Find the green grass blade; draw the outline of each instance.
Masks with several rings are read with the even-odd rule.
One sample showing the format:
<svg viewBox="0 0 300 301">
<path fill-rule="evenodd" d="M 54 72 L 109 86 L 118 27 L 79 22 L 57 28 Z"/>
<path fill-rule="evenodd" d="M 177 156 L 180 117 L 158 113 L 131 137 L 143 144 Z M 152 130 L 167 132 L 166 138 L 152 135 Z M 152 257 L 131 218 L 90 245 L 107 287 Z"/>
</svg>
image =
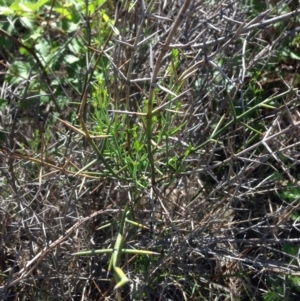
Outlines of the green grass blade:
<svg viewBox="0 0 300 301">
<path fill-rule="evenodd" d="M 116 274 L 118 279 L 120 279 L 117 283 L 115 287 L 113 288 L 115 289 L 119 288 L 123 286 L 127 283 L 129 282 L 129 280 L 125 274 L 122 270 L 121 268 L 117 267 L 115 267 L 114 270 Z"/>
<path fill-rule="evenodd" d="M 100 254 L 111 253 L 113 252 L 113 249 L 100 249 L 96 250 L 92 250 L 82 251 L 75 253 L 71 254 L 73 255 L 84 256 L 91 256 Z"/>
</svg>

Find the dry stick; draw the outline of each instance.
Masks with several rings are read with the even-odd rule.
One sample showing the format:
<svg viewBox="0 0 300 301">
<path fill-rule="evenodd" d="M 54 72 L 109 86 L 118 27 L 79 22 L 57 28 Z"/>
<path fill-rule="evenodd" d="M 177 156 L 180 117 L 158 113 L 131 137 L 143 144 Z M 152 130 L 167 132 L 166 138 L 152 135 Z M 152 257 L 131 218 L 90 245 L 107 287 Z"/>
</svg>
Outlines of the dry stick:
<svg viewBox="0 0 300 301">
<path fill-rule="evenodd" d="M 300 122 L 296 122 L 294 125 L 288 126 L 288 127 L 273 135 L 268 137 L 268 138 L 263 141 L 260 141 L 249 147 L 243 150 L 236 154 L 235 154 L 228 158 L 209 167 L 210 170 L 214 169 L 224 164 L 229 162 L 233 159 L 239 159 L 240 156 L 258 147 L 264 142 L 270 141 L 275 138 L 289 131 L 293 128 L 299 127 L 300 126 Z M 195 171 L 195 172 L 199 172 L 204 171 L 207 167 L 208 166 L 204 166 L 204 167 Z"/>
<path fill-rule="evenodd" d="M 289 20 L 293 17 L 300 15 L 300 10 L 297 9 L 293 11 L 282 15 L 277 16 L 268 20 L 257 23 L 256 23 L 252 25 L 247 26 L 246 30 L 248 31 L 257 28 L 262 27 L 268 25 L 274 24 L 274 23 L 282 21 Z"/>
<path fill-rule="evenodd" d="M 63 235 L 54 242 L 49 245 L 51 246 L 46 247 L 37 254 L 33 259 L 28 262 L 27 263 L 24 268 L 22 268 L 19 272 L 15 274 L 15 277 L 19 277 L 7 283 L 4 287 L 4 289 L 17 285 L 18 283 L 27 277 L 36 269 L 38 265 L 46 255 L 48 255 L 53 249 L 64 241 L 76 230 L 84 223 L 89 220 L 95 217 L 108 211 L 108 209 L 112 207 L 113 203 L 104 210 L 100 210 L 94 213 L 89 216 L 82 219 L 66 231 L 65 235 Z"/>
<path fill-rule="evenodd" d="M 282 21 L 288 20 L 292 17 L 295 16 L 300 15 L 300 10 L 296 10 L 289 13 L 269 19 L 269 20 L 264 21 L 253 24 L 252 25 L 253 21 L 251 21 L 243 26 L 243 27 L 239 33 L 243 34 L 252 31 L 252 30 L 257 28 L 262 27 L 276 23 Z M 236 34 L 232 33 L 214 40 L 202 43 L 191 45 L 191 43 L 183 44 L 171 44 L 170 47 L 173 48 L 186 48 L 191 46 L 194 48 L 199 48 L 217 45 L 221 42 L 226 41 L 229 39 L 232 39 L 233 36 L 237 37 Z M 300 28 L 296 28 L 296 29 L 289 31 L 292 32 L 299 32 Z M 242 25 L 244 24 L 237 21 L 235 22 Z M 267 15 L 268 11 L 267 11 L 263 13 L 263 14 Z M 257 17 L 258 19 L 262 14 Z M 255 20 L 256 22 L 256 17 Z M 233 21 L 235 20 L 230 20 Z"/>
<path fill-rule="evenodd" d="M 151 80 L 151 87 L 149 97 L 149 101 L 152 101 L 154 87 L 153 87 L 156 81 L 157 76 L 159 71 L 161 62 L 163 58 L 168 50 L 172 39 L 176 32 L 176 31 L 183 19 L 184 15 L 190 4 L 190 0 L 186 0 L 179 13 L 168 36 L 165 43 L 164 43 L 161 51 L 156 62 L 153 72 Z"/>
<path fill-rule="evenodd" d="M 131 53 L 131 57 L 129 61 L 129 64 L 127 72 L 127 76 L 126 95 L 126 109 L 128 110 L 132 109 L 130 107 L 130 99 L 129 101 L 130 95 L 130 83 L 133 65 L 134 59 L 135 54 L 136 54 L 134 50 L 136 50 L 140 41 L 140 37 L 142 36 L 142 32 L 144 29 L 144 24 L 146 19 L 145 16 L 148 12 L 149 13 L 156 0 L 152 0 L 150 4 L 148 6 L 147 10 L 143 16 L 140 24 L 138 30 L 133 46 L 132 45 L 133 50 Z M 129 116 L 126 116 L 126 127 L 128 132 L 127 133 L 127 147 L 129 151 L 130 153 L 131 151 L 131 137 L 129 132 L 130 126 L 130 120 Z M 144 1 L 141 1 L 141 5 L 145 6 L 144 5 Z"/>
<path fill-rule="evenodd" d="M 216 275 L 211 278 L 208 282 L 203 284 L 201 288 L 206 287 L 218 280 L 219 278 L 223 276 L 225 272 L 227 272 L 231 270 L 238 264 L 239 260 L 240 259 L 246 256 L 253 248 L 254 247 L 250 247 L 245 250 L 244 250 L 240 256 L 222 271 L 220 272 Z"/>
<path fill-rule="evenodd" d="M 264 17 L 261 15 L 266 15 L 270 12 L 268 11 L 267 11 L 253 19 L 248 23 L 245 23 L 248 21 L 243 22 L 231 38 L 220 47 L 212 54 L 206 59 L 211 60 L 216 54 L 221 52 L 225 47 L 238 38 L 240 34 L 247 32 L 249 33 L 252 30 L 258 27 L 263 25 L 267 25 L 283 20 L 288 19 L 292 16 L 295 15 L 295 16 L 300 13 L 296 9 L 296 11 L 280 16 L 273 18 L 264 22 L 258 22 L 260 23 L 251 24 Z M 262 50 L 263 54 L 264 53 L 268 50 L 280 40 L 284 34 L 283 32 L 272 44 Z M 204 45 L 205 47 L 205 43 L 203 43 Z"/>
<path fill-rule="evenodd" d="M 66 163 L 62 167 L 55 165 L 52 164 L 44 160 L 42 161 L 38 159 L 28 156 L 21 154 L 17 152 L 11 153 L 11 151 L 7 149 L 2 146 L 1 148 L 0 146 L 0 153 L 1 151 L 4 155 L 10 159 L 28 160 L 32 162 L 38 163 L 38 164 L 46 166 L 50 168 L 52 168 L 65 174 L 74 175 L 74 177 L 77 173 L 78 172 L 73 172 L 66 169 L 67 165 L 68 167 L 69 162 L 74 166 L 70 160 L 72 159 L 68 159 Z M 80 173 L 79 176 L 94 179 L 99 179 L 99 176 L 93 176 L 88 174 Z M 46 175 L 42 176 L 45 177 L 45 176 Z"/>
<path fill-rule="evenodd" d="M 87 101 L 89 84 L 94 73 L 99 63 L 100 59 L 105 52 L 104 51 L 104 50 L 108 44 L 111 38 L 113 32 L 112 29 L 104 45 L 102 50 L 99 55 L 96 61 L 94 66 L 91 71 L 90 76 L 85 84 L 85 87 L 81 98 L 80 105 L 77 116 L 82 127 L 86 137 L 90 144 L 100 160 L 104 165 L 111 173 L 111 174 L 117 178 L 119 178 L 118 177 L 112 168 L 107 162 L 100 151 L 99 151 L 90 134 L 85 123 L 83 115 L 84 113 L 85 106 Z"/>
<path fill-rule="evenodd" d="M 152 184 L 155 184 L 155 172 L 154 161 L 153 157 L 151 140 L 152 138 L 152 133 L 151 129 L 152 121 L 152 113 L 153 103 L 154 91 L 157 78 L 160 68 L 161 63 L 163 59 L 169 48 L 170 43 L 176 32 L 184 17 L 184 14 L 187 10 L 190 5 L 190 0 L 186 0 L 183 5 L 174 23 L 164 44 L 163 45 L 159 55 L 156 61 L 154 69 L 149 71 L 152 73 L 151 76 L 149 95 L 148 104 L 147 117 L 147 139 L 148 157 L 151 168 L 151 180 Z M 152 52 L 152 48 L 150 48 L 150 57 Z"/>
</svg>

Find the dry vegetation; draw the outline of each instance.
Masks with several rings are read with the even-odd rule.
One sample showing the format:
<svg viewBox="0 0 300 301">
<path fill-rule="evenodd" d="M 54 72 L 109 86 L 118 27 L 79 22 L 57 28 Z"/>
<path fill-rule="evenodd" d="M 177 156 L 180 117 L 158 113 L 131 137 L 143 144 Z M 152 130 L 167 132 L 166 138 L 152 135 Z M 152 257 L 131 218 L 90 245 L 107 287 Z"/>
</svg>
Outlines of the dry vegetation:
<svg viewBox="0 0 300 301">
<path fill-rule="evenodd" d="M 75 64 L 60 61 L 50 66 L 43 64 L 42 48 L 28 46 L 24 38 L 29 29 L 20 21 L 14 21 L 14 33 L 9 33 L 6 26 L 14 17 L 1 16 L 0 35 L 8 41 L 1 51 L 1 109 L 0 156 L 0 295 L 2 300 L 77 300 L 300 300 L 299 238 L 298 219 L 300 207 L 299 147 L 300 123 L 299 103 L 300 13 L 298 1 L 175 1 L 124 1 L 117 6 L 111 1 L 104 7 L 115 23 L 111 26 L 103 21 L 105 17 L 99 9 L 88 19 L 79 11 L 80 24 L 75 31 L 67 34 L 42 20 L 60 19 L 53 2 L 34 20 L 42 29 L 41 37 L 60 46 L 57 56 L 70 54 L 73 41 L 81 40 Z M 126 248 L 146 249 L 161 253 L 157 256 L 122 255 L 120 266 L 131 282 L 114 291 L 115 279 L 107 271 L 110 255 L 79 257 L 72 254 L 81 250 L 112 248 L 118 233 L 118 223 L 126 203 L 130 204 L 130 219 L 145 225 L 148 229 L 126 226 Z M 12 66 L 14 61 L 27 62 L 29 56 L 34 64 L 26 75 Z M 90 137 L 104 134 L 112 137 L 97 139 Z M 25 44 L 28 48 L 26 54 L 19 49 Z M 96 230 L 109 222 L 112 227 Z"/>
</svg>

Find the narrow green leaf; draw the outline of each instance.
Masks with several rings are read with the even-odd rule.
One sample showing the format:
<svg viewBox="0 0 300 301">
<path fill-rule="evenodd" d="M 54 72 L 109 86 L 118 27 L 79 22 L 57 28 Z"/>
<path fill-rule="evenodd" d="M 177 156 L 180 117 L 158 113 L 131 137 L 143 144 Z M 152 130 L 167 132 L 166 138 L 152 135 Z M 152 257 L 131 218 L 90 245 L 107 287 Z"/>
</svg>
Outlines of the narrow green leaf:
<svg viewBox="0 0 300 301">
<path fill-rule="evenodd" d="M 144 225 L 130 220 L 126 218 L 126 222 L 127 222 L 137 227 L 144 229 L 148 229 L 148 227 L 144 226 Z"/>
<path fill-rule="evenodd" d="M 99 254 L 112 253 L 113 251 L 113 249 L 101 249 L 97 250 L 92 250 L 82 251 L 75 253 L 73 253 L 73 255 L 84 256 L 82 255 L 87 256 L 91 256 Z"/>
<path fill-rule="evenodd" d="M 142 250 L 128 249 L 122 249 L 122 253 L 130 254 L 143 255 L 160 255 L 160 253 L 155 252 L 146 250 Z"/>
<path fill-rule="evenodd" d="M 119 277 L 120 281 L 116 284 L 115 289 L 119 288 L 123 286 L 127 283 L 129 282 L 129 280 L 122 270 L 121 268 L 117 267 L 115 267 L 114 270 L 118 277 Z"/>
<path fill-rule="evenodd" d="M 115 267 L 119 265 L 119 261 L 121 256 L 122 250 L 122 246 L 124 239 L 123 235 L 120 232 L 117 237 L 117 239 L 114 248 L 112 256 L 112 263 L 113 267 Z"/>
<path fill-rule="evenodd" d="M 107 224 L 106 224 L 102 226 L 101 226 L 95 230 L 102 230 L 111 226 L 113 223 L 109 223 Z"/>
</svg>

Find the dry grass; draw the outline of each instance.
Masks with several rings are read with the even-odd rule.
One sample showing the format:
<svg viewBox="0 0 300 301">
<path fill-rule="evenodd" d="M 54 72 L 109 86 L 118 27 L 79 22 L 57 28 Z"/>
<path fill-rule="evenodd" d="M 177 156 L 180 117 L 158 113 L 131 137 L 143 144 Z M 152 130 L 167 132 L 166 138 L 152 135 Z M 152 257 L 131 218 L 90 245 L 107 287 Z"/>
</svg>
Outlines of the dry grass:
<svg viewBox="0 0 300 301">
<path fill-rule="evenodd" d="M 0 293 L 3 300 L 115 300 L 114 281 L 107 271 L 109 256 L 74 257 L 73 253 L 83 249 L 108 248 L 113 245 L 117 234 L 117 225 L 97 232 L 99 226 L 119 220 L 125 203 L 135 203 L 131 218 L 148 226 L 148 232 L 129 227 L 125 244 L 130 248 L 150 249 L 160 252 L 161 256 L 154 258 L 131 256 L 123 258 L 123 269 L 130 279 L 130 284 L 122 288 L 122 300 L 263 300 L 266 292 L 279 288 L 282 300 L 296 300 L 300 288 L 291 281 L 291 276 L 299 277 L 298 249 L 299 241 L 298 217 L 300 206 L 299 195 L 299 63 L 290 53 L 299 53 L 300 47 L 294 42 L 299 30 L 299 8 L 296 1 L 282 1 L 265 7 L 260 15 L 254 9 L 239 1 L 225 0 L 216 5 L 211 1 L 166 1 L 146 3 L 147 12 L 139 0 L 130 11 L 126 9 L 127 1 L 121 8 L 115 26 L 119 31 L 119 36 L 110 37 L 105 56 L 111 63 L 106 79 L 114 109 L 138 112 L 152 92 L 158 107 L 166 102 L 168 92 L 152 85 L 156 83 L 170 91 L 174 77 L 180 87 L 178 94 L 185 92 L 181 100 L 180 114 L 173 118 L 171 126 L 185 125 L 169 139 L 172 143 L 168 156 L 177 158 L 181 168 L 177 174 L 166 162 L 166 153 L 158 150 L 168 147 L 163 140 L 154 153 L 156 168 L 165 172 L 143 189 L 131 180 L 118 179 L 105 173 L 106 168 L 100 160 L 85 171 L 80 170 L 96 158 L 91 142 L 55 118 L 71 122 L 70 116 L 79 108 L 70 103 L 59 113 L 52 99 L 52 109 L 42 107 L 29 91 L 28 83 L 34 75 L 43 78 L 44 74 L 32 74 L 17 85 L 10 85 L 2 78 L 2 98 L 10 99 L 9 106 L 1 112 L 0 261 Z M 85 86 L 75 89 L 67 83 L 62 93 L 73 102 L 84 100 Z M 179 49 L 179 62 L 173 79 L 168 71 L 173 49 Z M 87 103 L 84 118 L 89 126 L 94 107 Z M 129 124 L 142 122 L 138 117 L 134 116 L 129 119 Z M 138 44 L 151 34 L 152 52 L 147 41 Z M 37 118 L 38 114 L 48 118 L 47 125 Z M 161 130 L 158 126 L 153 131 L 153 138 Z M 188 155 L 185 153 L 189 144 L 193 146 Z M 49 94 L 56 98 L 49 84 Z M 104 141 L 95 141 L 100 148 Z M 163 109 L 161 118 L 169 112 Z M 49 71 L 49 78 L 55 75 Z M 2 53 L 4 62 L 7 55 Z M 29 106 L 20 105 L 28 102 Z"/>
</svg>

